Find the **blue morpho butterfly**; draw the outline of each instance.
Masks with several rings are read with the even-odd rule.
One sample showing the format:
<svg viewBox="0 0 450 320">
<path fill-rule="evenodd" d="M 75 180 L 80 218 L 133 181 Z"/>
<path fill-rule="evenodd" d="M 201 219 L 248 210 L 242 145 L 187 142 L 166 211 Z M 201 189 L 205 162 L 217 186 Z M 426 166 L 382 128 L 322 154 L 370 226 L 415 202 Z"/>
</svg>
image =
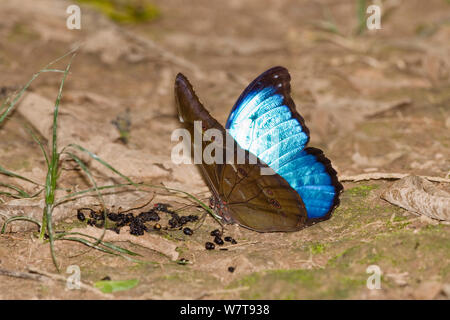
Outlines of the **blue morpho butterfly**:
<svg viewBox="0 0 450 320">
<path fill-rule="evenodd" d="M 290 96 L 290 76 L 286 68 L 274 67 L 261 74 L 243 92 L 232 109 L 226 124 L 227 132 L 208 112 L 200 102 L 187 78 L 183 74 L 178 74 L 175 81 L 175 94 L 180 118 L 193 138 L 195 129 L 194 121 L 202 121 L 202 127 L 196 130 L 204 132 L 208 129 L 214 128 L 222 132 L 224 138 L 228 134 L 234 138 L 231 148 L 235 155 L 240 152 L 245 154 L 245 164 L 226 162 L 225 155 L 229 148 L 228 144 L 223 147 L 224 162 L 208 164 L 203 161 L 200 165 L 201 171 L 212 193 L 211 204 L 216 213 L 227 223 L 237 223 L 242 226 L 259 232 L 296 231 L 304 227 L 329 218 L 333 209 L 339 205 L 339 195 L 343 189 L 330 162 L 318 148 L 306 147 L 309 140 L 309 131 Z M 277 174 L 267 175 L 261 173 L 261 169 L 270 167 Z M 256 164 L 249 164 L 250 156 L 257 156 Z M 203 151 L 208 142 L 202 141 Z"/>
</svg>

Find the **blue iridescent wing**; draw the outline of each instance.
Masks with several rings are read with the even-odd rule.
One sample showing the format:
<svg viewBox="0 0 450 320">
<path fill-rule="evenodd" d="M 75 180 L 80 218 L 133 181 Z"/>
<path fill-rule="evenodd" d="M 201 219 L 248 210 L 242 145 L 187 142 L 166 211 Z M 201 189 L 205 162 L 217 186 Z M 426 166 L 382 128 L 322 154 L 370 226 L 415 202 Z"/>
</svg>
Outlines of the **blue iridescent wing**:
<svg viewBox="0 0 450 320">
<path fill-rule="evenodd" d="M 343 188 L 337 179 L 336 172 L 332 167 L 330 162 L 318 148 L 305 148 L 309 141 L 309 131 L 305 124 L 304 120 L 296 110 L 295 105 L 290 95 L 290 76 L 286 68 L 280 67 L 275 67 L 268 70 L 255 79 L 243 92 L 232 109 L 226 124 L 230 134 L 242 148 L 252 153 L 268 165 L 288 182 L 291 187 L 296 190 L 301 197 L 305 205 L 309 219 L 327 218 L 331 212 L 339 203 L 339 195 Z"/>
<path fill-rule="evenodd" d="M 279 175 L 261 175 L 262 169 L 268 169 L 267 165 L 263 163 L 258 159 L 256 163 L 250 163 L 249 152 L 242 150 L 232 138 L 226 137 L 225 141 L 232 140 L 233 144 L 229 146 L 219 145 L 223 150 L 222 154 L 223 158 L 219 162 L 207 163 L 203 161 L 199 165 L 200 170 L 213 195 L 214 202 L 221 204 L 214 210 L 228 223 L 237 223 L 244 227 L 261 232 L 290 231 L 298 231 L 307 225 L 306 209 L 299 194 Z M 205 132 L 210 129 L 218 130 L 224 138 L 227 131 L 211 116 L 199 100 L 187 78 L 181 74 L 178 74 L 175 81 L 175 98 L 178 109 L 180 120 L 188 130 L 192 138 L 196 132 L 202 135 L 202 151 L 210 144 L 204 138 Z M 238 164 L 237 154 L 244 154 L 244 164 Z M 230 151 L 234 154 L 230 162 L 226 161 L 225 156 Z M 201 128 L 194 126 L 195 121 L 201 121 Z"/>
</svg>

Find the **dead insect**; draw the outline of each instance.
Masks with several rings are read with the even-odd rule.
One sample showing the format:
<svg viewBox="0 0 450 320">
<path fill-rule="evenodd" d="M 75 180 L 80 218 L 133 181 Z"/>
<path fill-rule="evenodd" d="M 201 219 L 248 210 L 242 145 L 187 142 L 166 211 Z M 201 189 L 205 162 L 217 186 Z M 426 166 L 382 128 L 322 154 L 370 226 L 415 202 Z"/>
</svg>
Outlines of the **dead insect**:
<svg viewBox="0 0 450 320">
<path fill-rule="evenodd" d="M 222 234 L 222 232 L 220 230 L 216 229 L 212 231 L 211 231 L 210 235 L 213 236 L 219 236 L 219 238 Z"/>
<path fill-rule="evenodd" d="M 211 250 L 215 249 L 215 247 L 214 243 L 208 242 L 205 243 L 205 247 L 207 250 Z"/>
<path fill-rule="evenodd" d="M 190 228 L 186 227 L 183 229 L 184 234 L 191 236 L 193 233 L 193 232 Z"/>
</svg>

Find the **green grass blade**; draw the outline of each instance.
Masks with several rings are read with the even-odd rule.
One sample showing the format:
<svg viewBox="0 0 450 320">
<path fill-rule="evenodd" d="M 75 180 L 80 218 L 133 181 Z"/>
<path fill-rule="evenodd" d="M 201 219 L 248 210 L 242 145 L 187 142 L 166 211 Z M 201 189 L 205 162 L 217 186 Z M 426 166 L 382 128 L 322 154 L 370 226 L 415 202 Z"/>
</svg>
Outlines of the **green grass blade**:
<svg viewBox="0 0 450 320">
<path fill-rule="evenodd" d="M 0 186 L 6 187 L 6 188 L 14 190 L 18 192 L 18 194 L 10 194 L 15 198 L 30 198 L 31 196 L 24 190 L 16 186 L 10 184 L 0 183 Z M 0 192 L 0 194 L 6 194 L 7 192 L 4 193 Z"/>
<path fill-rule="evenodd" d="M 34 223 L 38 225 L 41 230 L 41 226 L 42 228 L 41 222 L 32 218 L 24 216 L 17 216 L 9 218 L 5 221 L 0 232 L 2 234 L 4 234 L 6 230 L 7 225 L 12 222 L 15 221 L 19 220 L 26 221 Z"/>
<path fill-rule="evenodd" d="M 62 204 L 62 203 L 71 199 L 77 196 L 96 191 L 97 190 L 101 190 L 119 188 L 127 186 L 132 186 L 130 185 L 132 184 L 129 183 L 125 184 L 118 184 L 103 186 L 101 186 L 97 188 L 91 188 L 72 193 L 69 194 L 61 198 L 56 202 L 55 206 L 58 205 Z"/>
<path fill-rule="evenodd" d="M 32 180 L 22 176 L 14 173 L 10 171 L 9 171 L 1 166 L 0 167 L 0 174 L 1 174 L 16 178 L 29 182 L 35 185 L 42 186 L 42 184 L 40 184 Z"/>
<path fill-rule="evenodd" d="M 131 184 L 136 187 L 139 185 L 134 182 L 128 177 L 124 175 L 105 161 L 92 152 L 81 146 L 77 144 L 70 144 L 66 147 L 71 147 L 79 150 L 86 153 L 93 159 L 100 163 L 107 168 L 118 175 L 126 180 Z"/>
<path fill-rule="evenodd" d="M 0 112 L 4 114 L 0 114 L 0 125 L 9 114 L 11 113 L 17 103 L 24 93 L 35 79 L 42 73 L 49 72 L 65 72 L 57 69 L 47 69 L 52 65 L 63 59 L 67 56 L 75 53 L 78 49 L 78 47 L 72 50 L 60 57 L 56 59 L 48 64 L 42 69 L 33 75 L 31 78 L 26 84 L 18 93 L 10 103 L 8 107 L 6 106 L 10 100 L 8 98 L 2 105 L 0 108 Z M 6 110 L 2 110 L 6 108 Z"/>
<path fill-rule="evenodd" d="M 359 35 L 363 33 L 366 27 L 366 11 L 367 5 L 366 0 L 357 0 L 357 12 L 358 24 L 357 28 L 356 33 L 357 34 Z"/>
<path fill-rule="evenodd" d="M 102 207 L 104 208 L 104 203 L 102 195 L 100 192 L 96 182 L 92 175 L 90 171 L 81 159 L 74 154 L 66 151 L 65 154 L 66 154 L 74 160 L 80 167 L 87 176 L 93 186 L 93 188 L 97 194 L 101 202 Z"/>
<path fill-rule="evenodd" d="M 43 154 L 46 161 L 47 167 L 47 169 L 50 165 L 48 156 L 46 151 L 43 145 L 40 140 L 34 132 L 29 126 L 26 126 L 26 128 L 29 133 L 32 137 L 34 141 L 38 144 Z"/>
<path fill-rule="evenodd" d="M 133 256 L 142 256 L 139 254 L 129 250 L 115 245 L 110 242 L 102 241 L 101 240 L 101 244 L 113 250 L 117 251 L 121 253 L 126 254 Z M 98 238 L 82 233 L 76 232 L 66 232 L 68 233 L 64 233 L 63 236 L 68 235 L 78 235 L 86 237 L 91 239 L 98 240 Z"/>
</svg>

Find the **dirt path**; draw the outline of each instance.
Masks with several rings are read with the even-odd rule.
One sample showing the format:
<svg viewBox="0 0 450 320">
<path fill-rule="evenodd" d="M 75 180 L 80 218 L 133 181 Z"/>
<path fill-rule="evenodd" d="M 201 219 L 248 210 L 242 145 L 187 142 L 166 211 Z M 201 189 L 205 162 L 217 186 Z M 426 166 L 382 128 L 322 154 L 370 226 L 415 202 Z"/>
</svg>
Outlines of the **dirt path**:
<svg viewBox="0 0 450 320">
<path fill-rule="evenodd" d="M 450 45 L 449 4 L 441 1 L 385 1 L 389 13 L 382 21 L 382 30 L 354 36 L 357 23 L 355 1 L 321 1 L 319 5 L 308 1 L 190 1 L 189 6 L 180 0 L 153 1 L 160 12 L 159 18 L 143 24 L 119 25 L 89 6 L 82 6 L 82 30 L 68 30 L 65 25 L 67 2 L 53 0 L 23 1 L 19 8 L 13 0 L 0 2 L 0 86 L 7 93 L 20 87 L 40 68 L 77 45 L 81 45 L 65 87 L 60 116 L 60 145 L 78 143 L 95 152 L 125 174 L 139 181 L 162 183 L 207 198 L 208 189 L 193 166 L 176 166 L 170 160 L 170 135 L 179 125 L 173 98 L 173 80 L 180 71 L 188 76 L 203 102 L 220 123 L 224 123 L 231 106 L 249 81 L 272 65 L 284 65 L 291 73 L 293 98 L 311 130 L 311 145 L 322 148 L 342 176 L 371 172 L 391 172 L 446 177 L 450 168 Z M 139 285 L 130 290 L 114 293 L 113 298 L 163 299 L 258 298 L 290 299 L 307 298 L 449 298 L 450 272 L 450 225 L 417 217 L 380 199 L 380 194 L 392 182 L 346 183 L 341 205 L 331 219 L 299 232 L 286 234 L 259 234 L 228 225 L 225 232 L 239 242 L 225 251 L 204 249 L 204 243 L 211 240 L 209 232 L 219 226 L 209 216 L 191 238 L 180 232 L 157 237 L 175 246 L 174 257 L 190 260 L 184 266 L 158 251 L 125 242 L 120 244 L 141 254 L 143 263 L 133 263 L 122 258 L 91 250 L 81 255 L 87 248 L 72 242 L 57 242 L 56 249 L 63 273 L 70 264 L 80 266 L 83 282 L 91 284 L 107 276 L 114 280 L 139 279 Z M 0 129 L 0 165 L 38 181 L 45 180 L 45 164 L 38 148 L 22 125 L 29 123 L 45 138 L 50 138 L 51 114 L 60 79 L 56 74 L 45 74 L 35 82 L 12 117 Z M 34 230 L 23 232 L 24 224 L 15 224 L 8 234 L 0 235 L 0 269 L 25 272 L 29 266 L 55 273 L 47 244 L 40 244 L 33 235 Z M 63 282 L 25 280 L 0 275 L 0 298 L 106 298 L 91 291 L 66 289 Z M 76 206 L 97 204 L 93 197 L 62 207 L 56 214 L 58 231 L 86 227 L 76 220 Z M 106 198 L 108 205 L 131 207 L 149 200 L 150 194 L 124 193 Z M 60 186 L 80 190 L 90 184 L 78 171 L 65 170 Z M 125 114 L 128 108 L 131 121 L 129 144 L 123 144 L 112 121 Z M 374 263 L 383 271 L 382 290 L 368 290 L 366 268 Z M 90 161 L 97 180 L 102 184 L 117 181 L 109 171 Z M 167 202 L 178 208 L 188 202 L 176 196 L 155 192 L 154 202 Z M 41 212 L 38 202 L 16 202 L 17 209 L 39 218 Z M 329 32 L 323 26 L 336 25 L 339 33 Z M 202 214 L 195 207 L 185 213 Z M 0 202 L 0 213 L 9 204 Z M 2 201 L 11 200 L 0 195 Z"/>
</svg>

